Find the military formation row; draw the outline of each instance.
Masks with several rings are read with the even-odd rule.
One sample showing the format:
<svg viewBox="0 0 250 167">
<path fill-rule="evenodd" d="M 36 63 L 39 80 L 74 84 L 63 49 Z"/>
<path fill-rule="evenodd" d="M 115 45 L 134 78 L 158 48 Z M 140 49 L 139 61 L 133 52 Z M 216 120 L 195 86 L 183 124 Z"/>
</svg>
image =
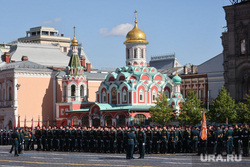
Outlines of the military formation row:
<svg viewBox="0 0 250 167">
<path fill-rule="evenodd" d="M 208 127 L 206 140 L 201 140 L 199 127 L 180 127 L 176 126 L 152 127 L 136 127 L 134 132 L 136 137 L 135 144 L 135 151 L 150 153 L 177 153 L 181 152 L 186 153 L 195 153 L 222 154 L 224 151 L 228 154 L 232 154 L 233 150 L 238 155 L 242 153 L 244 156 L 248 156 L 249 150 L 249 144 L 250 134 L 248 125 L 240 126 L 235 125 L 234 127 L 230 126 L 218 126 L 214 127 L 209 125 Z M 128 132 L 132 129 L 128 127 L 109 128 L 107 127 L 89 128 L 85 127 L 81 128 L 69 127 L 49 127 L 47 128 L 43 126 L 41 130 L 38 126 L 34 133 L 29 129 L 20 130 L 20 143 L 24 143 L 24 150 L 34 149 L 34 144 L 37 144 L 37 150 L 73 151 L 98 152 L 108 153 L 106 152 L 115 153 L 121 153 L 125 152 L 129 141 L 128 136 Z M 145 150 L 139 150 L 145 148 Z"/>
</svg>

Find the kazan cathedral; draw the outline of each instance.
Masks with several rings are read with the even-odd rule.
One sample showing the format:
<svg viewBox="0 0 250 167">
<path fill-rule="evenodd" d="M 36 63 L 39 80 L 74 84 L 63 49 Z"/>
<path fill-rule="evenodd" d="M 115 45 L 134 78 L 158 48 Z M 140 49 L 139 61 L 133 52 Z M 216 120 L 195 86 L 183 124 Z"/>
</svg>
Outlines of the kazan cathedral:
<svg viewBox="0 0 250 167">
<path fill-rule="evenodd" d="M 73 125 L 74 126 L 120 126 L 143 125 L 147 123 L 148 118 L 150 118 L 149 108 L 155 105 L 156 99 L 160 93 L 165 93 L 174 112 L 178 115 L 180 108 L 180 103 L 184 101 L 180 90 L 181 78 L 177 75 L 171 79 L 165 74 L 161 74 L 155 67 L 149 67 L 146 61 L 146 47 L 148 43 L 145 33 L 138 28 L 137 21 L 137 12 L 135 12 L 135 24 L 133 29 L 127 33 L 126 40 L 124 43 L 126 46 L 126 66 L 117 69 L 113 72 L 108 74 L 105 79 L 100 85 L 99 89 L 96 93 L 96 102 L 88 102 L 87 98 L 88 96 L 87 78 L 83 71 L 79 58 L 77 50 L 78 42 L 74 35 L 71 46 L 73 52 L 69 64 L 66 68 L 65 72 L 61 76 L 63 91 L 62 89 L 63 97 L 62 102 L 56 104 L 57 109 L 56 114 L 56 118 L 57 126 Z"/>
</svg>

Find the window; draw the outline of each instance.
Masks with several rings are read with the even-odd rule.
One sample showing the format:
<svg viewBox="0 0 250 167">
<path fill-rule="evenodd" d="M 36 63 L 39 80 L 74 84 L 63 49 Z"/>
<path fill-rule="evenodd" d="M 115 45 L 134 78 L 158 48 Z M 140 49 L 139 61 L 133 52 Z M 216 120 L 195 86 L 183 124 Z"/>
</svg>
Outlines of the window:
<svg viewBox="0 0 250 167">
<path fill-rule="evenodd" d="M 134 58 L 137 58 L 137 48 L 134 48 Z"/>
<path fill-rule="evenodd" d="M 5 89 L 3 89 L 3 101 L 5 101 Z"/>
<path fill-rule="evenodd" d="M 12 101 L 12 89 L 13 88 L 9 87 L 9 101 Z"/>
<path fill-rule="evenodd" d="M 106 101 L 106 92 L 103 92 L 102 95 L 102 102 L 105 103 Z"/>
<path fill-rule="evenodd" d="M 127 102 L 127 94 L 126 90 L 123 90 L 123 102 Z"/>
<path fill-rule="evenodd" d="M 48 32 L 46 31 L 42 31 L 42 35 L 48 35 Z"/>
<path fill-rule="evenodd" d="M 73 116 L 72 118 L 73 124 L 73 126 L 78 126 L 78 120 L 77 116 Z"/>
<path fill-rule="evenodd" d="M 127 59 L 129 59 L 129 49 L 127 47 L 126 51 Z"/>
<path fill-rule="evenodd" d="M 67 92 L 67 86 L 64 86 L 63 89 L 63 97 L 66 97 L 67 93 L 66 90 Z"/>
<path fill-rule="evenodd" d="M 144 49 L 141 49 L 141 58 L 144 58 Z"/>
<path fill-rule="evenodd" d="M 137 125 L 144 125 L 146 120 L 146 116 L 142 114 L 137 114 L 134 118 L 134 124 Z"/>
<path fill-rule="evenodd" d="M 82 84 L 80 87 L 80 96 L 83 97 L 84 97 L 84 86 Z"/>
<path fill-rule="evenodd" d="M 63 51 L 66 52 L 67 52 L 67 47 L 63 47 Z"/>
<path fill-rule="evenodd" d="M 74 85 L 72 85 L 71 88 L 71 96 L 75 96 L 75 90 L 76 86 Z"/>
<path fill-rule="evenodd" d="M 156 98 L 157 94 L 156 90 L 153 90 L 152 95 L 152 101 L 155 102 L 156 102 Z"/>
<path fill-rule="evenodd" d="M 61 115 L 64 115 L 64 110 L 65 109 L 61 108 Z"/>
<path fill-rule="evenodd" d="M 144 101 L 144 91 L 141 89 L 139 92 L 139 101 L 142 102 Z"/>
<path fill-rule="evenodd" d="M 113 87 L 111 91 L 112 96 L 111 100 L 112 98 L 112 101 L 116 101 L 117 99 L 117 92 L 115 87 Z"/>
<path fill-rule="evenodd" d="M 246 54 L 246 44 L 245 39 L 244 39 L 240 41 L 241 45 L 241 54 L 244 55 Z"/>
</svg>

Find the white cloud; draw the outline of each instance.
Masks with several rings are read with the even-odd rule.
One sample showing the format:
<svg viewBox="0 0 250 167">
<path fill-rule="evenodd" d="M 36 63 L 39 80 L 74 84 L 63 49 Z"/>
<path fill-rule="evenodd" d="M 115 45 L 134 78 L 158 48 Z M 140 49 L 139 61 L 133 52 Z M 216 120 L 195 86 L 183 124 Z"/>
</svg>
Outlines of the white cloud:
<svg viewBox="0 0 250 167">
<path fill-rule="evenodd" d="M 42 24 L 57 24 L 61 22 L 63 20 L 60 18 L 54 18 L 54 20 L 47 20 L 42 22 Z"/>
<path fill-rule="evenodd" d="M 122 24 L 115 26 L 117 27 L 112 28 L 109 32 L 108 28 L 101 28 L 99 31 L 100 34 L 105 37 L 108 36 L 126 36 L 126 35 L 133 27 L 133 25 L 128 23 L 124 23 L 126 24 Z"/>
</svg>

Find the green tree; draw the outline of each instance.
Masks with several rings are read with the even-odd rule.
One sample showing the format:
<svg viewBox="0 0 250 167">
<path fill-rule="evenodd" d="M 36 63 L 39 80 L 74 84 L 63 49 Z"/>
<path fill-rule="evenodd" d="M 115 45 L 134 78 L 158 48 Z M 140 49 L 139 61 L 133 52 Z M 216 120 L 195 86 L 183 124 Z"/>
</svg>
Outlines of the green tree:
<svg viewBox="0 0 250 167">
<path fill-rule="evenodd" d="M 237 111 L 237 121 L 240 123 L 249 123 L 250 121 L 250 95 L 247 95 L 247 99 L 246 103 L 240 102 L 238 103 L 236 107 Z"/>
<path fill-rule="evenodd" d="M 150 107 L 149 111 L 151 115 L 151 120 L 156 123 L 158 123 L 162 125 L 165 125 L 171 121 L 174 117 L 172 113 L 173 113 L 173 109 L 171 107 L 168 102 L 168 99 L 164 93 L 160 93 L 156 100 L 155 106 Z"/>
<path fill-rule="evenodd" d="M 182 103 L 181 108 L 182 111 L 180 113 L 178 118 L 181 124 L 191 125 L 195 125 L 201 123 L 202 117 L 202 111 L 201 102 L 197 97 L 196 93 L 192 90 L 191 89 L 188 93 L 187 98 L 186 98 L 184 103 Z"/>
<path fill-rule="evenodd" d="M 212 122 L 223 123 L 227 122 L 226 121 L 226 119 L 228 119 L 228 123 L 232 123 L 235 122 L 237 117 L 236 108 L 235 102 L 227 91 L 225 87 L 223 86 L 222 86 L 219 94 L 215 100 L 213 101 L 212 102 L 213 107 L 211 109 L 208 113 L 208 116 Z"/>
</svg>

